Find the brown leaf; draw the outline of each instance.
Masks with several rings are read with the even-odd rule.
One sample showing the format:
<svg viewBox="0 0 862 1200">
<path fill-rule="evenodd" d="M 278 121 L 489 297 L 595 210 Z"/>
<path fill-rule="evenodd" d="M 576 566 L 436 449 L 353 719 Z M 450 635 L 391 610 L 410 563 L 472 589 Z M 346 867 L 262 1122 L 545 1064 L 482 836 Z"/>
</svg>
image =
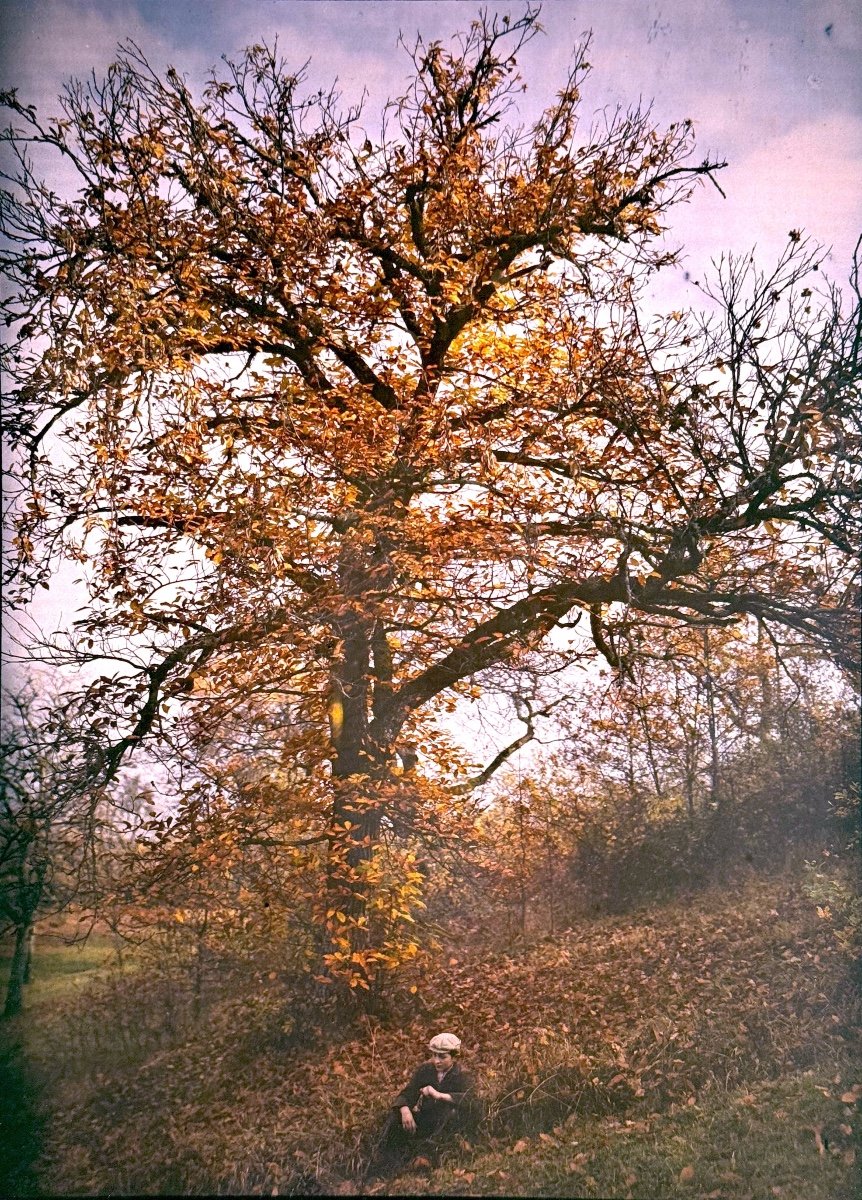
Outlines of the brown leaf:
<svg viewBox="0 0 862 1200">
<path fill-rule="evenodd" d="M 679 1182 L 683 1184 L 687 1184 L 693 1181 L 695 1176 L 695 1170 L 693 1166 L 687 1165 L 679 1172 Z"/>
</svg>

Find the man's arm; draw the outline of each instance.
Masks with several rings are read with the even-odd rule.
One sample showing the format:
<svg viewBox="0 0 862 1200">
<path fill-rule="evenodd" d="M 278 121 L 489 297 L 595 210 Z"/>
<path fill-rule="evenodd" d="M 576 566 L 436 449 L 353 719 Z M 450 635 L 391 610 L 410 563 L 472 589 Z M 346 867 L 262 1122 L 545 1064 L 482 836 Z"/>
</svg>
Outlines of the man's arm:
<svg viewBox="0 0 862 1200">
<path fill-rule="evenodd" d="M 413 1074 L 408 1082 L 394 1100 L 392 1106 L 398 1108 L 406 1107 L 411 1108 L 415 1105 L 420 1095 L 423 1083 L 423 1068 L 421 1065 Z"/>
<path fill-rule="evenodd" d="M 419 1067 L 414 1073 L 409 1082 L 395 1099 L 392 1106 L 399 1110 L 403 1128 L 408 1132 L 415 1132 L 416 1124 L 412 1109 L 425 1089 L 422 1088 L 423 1067 Z"/>
<path fill-rule="evenodd" d="M 456 1097 L 449 1093 L 445 1093 L 440 1091 L 432 1085 L 427 1085 L 421 1089 L 421 1095 L 441 1101 L 449 1103 L 456 1103 Z"/>
<path fill-rule="evenodd" d="M 473 1088 L 473 1082 L 470 1076 L 465 1072 L 459 1072 L 451 1082 L 447 1082 L 447 1086 L 452 1089 L 444 1092 L 431 1085 L 421 1088 L 421 1094 L 437 1100 L 458 1106 Z"/>
</svg>

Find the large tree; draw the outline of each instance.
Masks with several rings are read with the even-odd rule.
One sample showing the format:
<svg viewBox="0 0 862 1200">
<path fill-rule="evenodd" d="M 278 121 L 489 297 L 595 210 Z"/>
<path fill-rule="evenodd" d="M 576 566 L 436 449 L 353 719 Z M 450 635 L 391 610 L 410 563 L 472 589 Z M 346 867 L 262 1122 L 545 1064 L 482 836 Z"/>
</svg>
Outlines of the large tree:
<svg viewBox="0 0 862 1200">
<path fill-rule="evenodd" d="M 415 43 L 410 89 L 383 112 L 379 130 L 259 45 L 214 77 L 197 99 L 174 69 L 160 77 L 130 44 L 104 78 L 68 87 L 61 119 L 44 120 L 11 93 L 9 144 L 20 156 L 3 203 L 4 260 L 14 285 L 3 310 L 16 338 L 7 355 L 9 428 L 21 458 L 16 560 L 11 573 L 23 599 L 63 554 L 83 562 L 90 596 L 75 652 L 116 655 L 123 669 L 98 683 L 108 770 L 143 740 L 164 731 L 164 702 L 176 696 L 210 731 L 237 699 L 282 713 L 291 759 L 315 779 L 318 828 L 327 840 L 330 894 L 360 968 L 366 902 L 380 830 L 408 820 L 419 785 L 397 787 L 397 755 L 409 771 L 428 715 L 495 668 L 538 668 L 557 628 L 586 611 L 597 651 L 625 670 L 628 630 L 646 613 L 686 622 L 782 621 L 852 666 L 854 507 L 859 498 L 858 311 L 812 281 L 818 258 L 795 231 L 776 269 L 761 274 L 752 262 L 724 261 L 708 318 L 649 319 L 642 294 L 654 271 L 674 260 L 661 236 L 667 213 L 722 164 L 695 161 L 690 121 L 659 130 L 643 108 L 602 115 L 588 128 L 579 121 L 584 49 L 547 112 L 529 129 L 516 124 L 517 50 L 540 28 L 534 10 L 515 20 L 485 16 L 451 46 Z M 38 181 L 25 152 L 56 150 L 77 181 L 62 197 Z"/>
</svg>

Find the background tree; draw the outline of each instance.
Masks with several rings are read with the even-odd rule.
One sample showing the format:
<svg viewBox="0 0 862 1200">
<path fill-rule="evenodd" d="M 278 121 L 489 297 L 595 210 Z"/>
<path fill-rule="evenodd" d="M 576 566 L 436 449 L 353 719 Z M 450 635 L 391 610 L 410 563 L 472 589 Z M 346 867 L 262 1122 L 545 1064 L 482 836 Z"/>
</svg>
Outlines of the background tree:
<svg viewBox="0 0 862 1200">
<path fill-rule="evenodd" d="M 859 698 L 795 636 L 764 645 L 756 627 L 712 629 L 708 661 L 715 704 L 711 714 L 707 705 L 702 630 L 654 623 L 628 677 L 579 691 L 558 720 L 554 748 L 531 763 L 526 780 L 511 773 L 501 779 L 481 823 L 486 839 L 475 881 L 477 893 L 507 915 L 528 899 L 534 924 L 552 931 L 555 923 L 596 907 L 622 908 L 733 876 L 740 866 L 768 869 L 783 865 L 786 858 L 819 857 L 822 848 L 852 869 L 855 852 L 844 845 L 855 824 L 845 799 L 859 786 Z M 769 676 L 768 731 L 764 732 L 763 701 L 757 684 Z M 554 872 L 545 866 L 545 852 L 552 853 Z"/>
<path fill-rule="evenodd" d="M 536 10 L 516 20 L 486 15 L 450 47 L 416 42 L 411 85 L 372 131 L 330 91 L 315 92 L 268 47 L 254 46 L 195 98 L 174 69 L 161 78 L 129 44 L 105 78 L 69 87 L 60 120 L 44 120 L 10 93 L 9 145 L 20 157 L 2 212 L 13 291 L 3 310 L 15 337 L 9 352 L 11 434 L 21 454 L 15 582 L 22 601 L 63 553 L 86 563 L 91 598 L 73 651 L 123 660 L 90 694 L 111 740 L 103 761 L 108 772 L 147 737 L 174 737 L 168 718 L 183 704 L 205 726 L 239 695 L 288 709 L 314 774 L 302 800 L 326 835 L 331 964 L 365 987 L 375 969 L 368 914 L 386 830 L 412 822 L 416 806 L 446 811 L 449 795 L 435 785 L 406 787 L 394 767 L 409 765 L 436 715 L 498 666 L 540 668 L 553 629 L 588 610 L 596 649 L 623 671 L 632 653 L 630 631 L 647 616 L 724 625 L 747 615 L 785 624 L 853 667 L 854 550 L 859 491 L 858 288 L 849 312 L 832 288 L 813 289 L 818 255 L 794 232 L 782 261 L 764 274 L 750 260 L 723 262 L 709 319 L 647 319 L 642 290 L 655 269 L 674 260 L 659 236 L 667 213 L 722 164 L 695 161 L 689 121 L 658 131 L 643 108 L 580 124 L 585 47 L 546 114 L 529 130 L 514 123 L 518 49 L 539 30 Z M 30 145 L 56 149 L 77 179 L 67 199 L 39 183 L 25 154 Z"/>
<path fill-rule="evenodd" d="M 84 892 L 92 900 L 93 867 L 101 824 L 99 798 L 85 786 L 93 768 L 87 761 L 87 744 L 59 700 L 39 699 L 30 688 L 16 693 L 4 688 L 0 729 L 0 932 L 13 934 L 14 942 L 3 1016 L 13 1017 L 21 1010 L 24 984 L 28 981 L 31 945 L 35 922 L 41 916 L 62 911 Z"/>
</svg>

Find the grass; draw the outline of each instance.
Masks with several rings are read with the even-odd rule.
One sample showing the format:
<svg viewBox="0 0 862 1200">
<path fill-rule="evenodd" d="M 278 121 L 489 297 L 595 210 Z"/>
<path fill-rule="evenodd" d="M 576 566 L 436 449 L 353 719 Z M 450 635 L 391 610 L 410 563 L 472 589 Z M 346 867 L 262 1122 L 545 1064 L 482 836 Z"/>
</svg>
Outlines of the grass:
<svg viewBox="0 0 862 1200">
<path fill-rule="evenodd" d="M 117 963 L 113 938 L 93 933 L 85 942 L 70 943 L 59 936 L 44 935 L 37 938 L 31 966 L 31 978 L 24 990 L 24 1008 L 20 1016 L 0 1027 L 0 1154 L 0 1194 L 22 1196 L 41 1195 L 42 1189 L 34 1165 L 44 1147 L 44 1125 L 42 1107 L 39 1102 L 40 1087 L 28 1062 L 29 1055 L 21 1049 L 32 1037 L 37 1037 L 43 1015 L 59 1004 L 84 1002 L 89 985 Z M 12 960 L 11 952 L 0 954 L 0 983 L 4 997 Z M 30 1023 L 35 1017 L 37 1025 L 31 1029 Z"/>
<path fill-rule="evenodd" d="M 403 1176 L 373 1190 L 378 1194 L 418 1194 L 611 1197 L 656 1200 L 748 1200 L 752 1197 L 821 1200 L 851 1200 L 859 1194 L 853 1128 L 854 1106 L 841 1103 L 842 1085 L 811 1072 L 708 1096 L 700 1102 L 637 1118 L 616 1118 L 570 1122 L 538 1138 L 480 1152 L 456 1166 L 439 1167 L 430 1177 Z"/>
<path fill-rule="evenodd" d="M 25 988 L 24 1004 L 27 1008 L 67 998 L 80 993 L 92 982 L 95 974 L 116 966 L 117 959 L 114 938 L 100 934 L 91 934 L 88 940 L 70 944 L 59 937 L 37 936 L 31 968 L 31 981 Z M 0 979 L 4 996 L 11 962 L 11 953 L 0 954 Z"/>
<path fill-rule="evenodd" d="M 480 1077 L 488 1114 L 467 1146 L 452 1145 L 438 1166 L 372 1185 L 379 1194 L 547 1195 L 674 1198 L 843 1200 L 856 1194 L 854 1085 L 862 1083 L 858 1035 L 862 1010 L 847 956 L 792 874 L 707 891 L 691 900 L 583 923 L 553 938 L 504 950 L 490 940 L 451 945 L 418 994 L 393 997 L 392 1015 L 333 1025 L 320 1005 L 302 1004 L 276 971 L 222 972 L 198 1020 L 177 988 L 181 975 L 145 970 L 120 975 L 100 969 L 97 945 L 85 971 L 44 963 L 43 983 L 61 989 L 74 979 L 90 981 L 84 995 L 68 988 L 58 1006 L 33 1005 L 24 1024 L 31 1067 L 44 1091 L 42 1153 L 32 1164 L 34 1187 L 44 1195 L 77 1193 L 358 1194 L 374 1131 L 409 1068 L 422 1057 L 429 1030 L 454 1027 L 464 1039 L 469 1065 Z M 69 962 L 88 962 L 71 948 Z"/>
</svg>

